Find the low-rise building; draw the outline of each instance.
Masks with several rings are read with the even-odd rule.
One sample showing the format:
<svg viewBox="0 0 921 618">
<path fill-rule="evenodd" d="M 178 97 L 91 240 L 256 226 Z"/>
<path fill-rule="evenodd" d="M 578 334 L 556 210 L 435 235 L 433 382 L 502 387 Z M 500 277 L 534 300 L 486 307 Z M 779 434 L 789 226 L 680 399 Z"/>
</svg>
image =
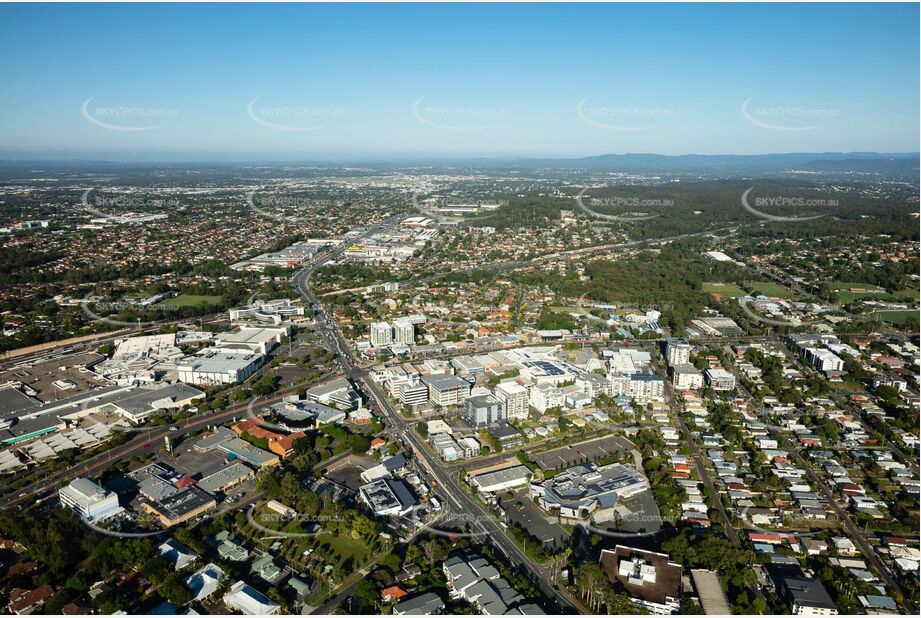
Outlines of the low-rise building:
<svg viewBox="0 0 921 618">
<path fill-rule="evenodd" d="M 540 483 L 532 483 L 530 489 L 531 497 L 536 499 L 543 509 L 567 520 L 584 521 L 590 517 L 597 521 L 606 521 L 612 518 L 617 500 L 638 494 L 649 489 L 649 485 L 645 478 L 632 467 L 618 463 L 598 467 L 591 464 L 572 467 Z"/>
<path fill-rule="evenodd" d="M 215 507 L 216 503 L 214 496 L 194 485 L 173 494 L 163 500 L 155 502 L 146 502 L 142 504 L 142 508 L 159 519 L 161 524 L 165 527 L 171 527 L 192 519 Z"/>
<path fill-rule="evenodd" d="M 736 385 L 736 378 L 732 373 L 723 369 L 715 368 L 711 368 L 706 370 L 706 382 L 714 391 L 729 391 L 734 389 Z"/>
<path fill-rule="evenodd" d="M 412 510 L 418 504 L 408 488 L 402 480 L 389 478 L 382 478 L 360 487 L 359 492 L 361 497 L 375 516 L 395 516 L 404 515 Z"/>
</svg>

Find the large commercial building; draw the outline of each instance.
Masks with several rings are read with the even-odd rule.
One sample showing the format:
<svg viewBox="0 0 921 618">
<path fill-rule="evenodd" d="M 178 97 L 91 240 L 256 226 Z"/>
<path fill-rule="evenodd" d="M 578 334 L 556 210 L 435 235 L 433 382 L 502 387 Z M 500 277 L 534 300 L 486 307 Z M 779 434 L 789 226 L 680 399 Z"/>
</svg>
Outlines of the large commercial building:
<svg viewBox="0 0 921 618">
<path fill-rule="evenodd" d="M 59 490 L 59 498 L 62 505 L 78 514 L 82 518 L 92 523 L 96 523 L 114 515 L 121 511 L 117 494 L 109 491 L 87 478 L 78 478 Z"/>
<path fill-rule="evenodd" d="M 422 378 L 422 381 L 428 386 L 429 400 L 433 405 L 446 407 L 460 405 L 462 401 L 470 396 L 470 383 L 462 379 L 452 375 L 430 375 Z"/>
<path fill-rule="evenodd" d="M 546 384 L 559 385 L 565 382 L 573 381 L 575 377 L 575 371 L 564 363 L 550 360 L 529 360 L 521 363 L 520 372 L 521 376 L 532 383 L 538 385 Z"/>
<path fill-rule="evenodd" d="M 558 514 L 563 519 L 583 521 L 590 517 L 598 521 L 606 521 L 613 517 L 615 505 L 618 499 L 633 496 L 650 488 L 645 478 L 633 468 L 619 463 L 597 467 L 592 464 L 575 466 L 541 483 L 531 483 L 531 497 L 537 499 L 539 505 L 549 512 Z"/>
<path fill-rule="evenodd" d="M 278 346 L 289 333 L 288 327 L 249 327 L 243 326 L 239 331 L 231 333 L 220 333 L 215 340 L 214 347 L 220 351 L 239 352 L 244 352 L 248 351 L 265 355 Z"/>
<path fill-rule="evenodd" d="M 500 492 L 512 488 L 527 485 L 533 474 L 531 470 L 525 466 L 521 465 L 508 467 L 481 473 L 471 477 L 470 484 L 477 489 L 480 493 L 485 494 Z"/>
<path fill-rule="evenodd" d="M 177 366 L 180 381 L 192 384 L 203 385 L 235 384 L 244 381 L 256 372 L 264 361 L 264 355 L 247 350 L 241 351 L 228 351 L 211 348 L 206 350 L 200 355 L 189 361 L 181 363 Z"/>
<path fill-rule="evenodd" d="M 495 387 L 495 396 L 505 404 L 506 418 L 512 420 L 524 420 L 528 418 L 529 414 L 529 394 L 526 388 L 515 382 L 504 382 Z"/>
<path fill-rule="evenodd" d="M 256 468 L 268 467 L 280 465 L 280 460 L 277 455 L 256 447 L 249 443 L 237 437 L 235 433 L 225 427 L 217 427 L 211 435 L 202 438 L 195 443 L 194 448 L 201 452 L 208 452 L 214 450 L 222 451 L 228 455 L 230 459 L 238 459 Z"/>
<path fill-rule="evenodd" d="M 464 401 L 464 419 L 470 426 L 481 427 L 497 424 L 505 419 L 505 406 L 498 398 L 490 394 L 470 397 Z"/>
</svg>

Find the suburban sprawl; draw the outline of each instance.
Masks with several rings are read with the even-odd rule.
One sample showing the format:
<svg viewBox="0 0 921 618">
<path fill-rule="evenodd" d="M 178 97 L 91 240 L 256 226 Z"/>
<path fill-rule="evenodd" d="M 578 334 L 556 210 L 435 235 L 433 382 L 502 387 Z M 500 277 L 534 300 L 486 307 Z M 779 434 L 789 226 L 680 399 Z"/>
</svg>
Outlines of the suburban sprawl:
<svg viewBox="0 0 921 618">
<path fill-rule="evenodd" d="M 916 615 L 919 609 L 919 203 L 915 157 L 872 160 L 883 171 L 855 172 L 840 160 L 759 168 L 621 171 L 616 162 L 344 167 L 328 166 L 9 164 L 0 175 L 0 605 L 13 614 L 677 614 Z M 785 198 L 754 210 L 755 194 Z"/>
</svg>

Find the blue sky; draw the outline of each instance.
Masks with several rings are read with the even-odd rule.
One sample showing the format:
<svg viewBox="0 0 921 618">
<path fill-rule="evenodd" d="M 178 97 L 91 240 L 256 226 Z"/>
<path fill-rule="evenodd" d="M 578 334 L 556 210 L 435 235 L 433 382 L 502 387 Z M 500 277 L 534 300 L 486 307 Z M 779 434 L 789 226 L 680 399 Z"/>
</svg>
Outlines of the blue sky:
<svg viewBox="0 0 921 618">
<path fill-rule="evenodd" d="M 627 152 L 735 154 L 836 151 L 918 152 L 919 148 L 919 8 L 916 4 L 630 5 L 14 5 L 0 5 L 0 156 L 110 156 L 212 158 L 344 159 L 432 156 L 578 156 Z"/>
</svg>

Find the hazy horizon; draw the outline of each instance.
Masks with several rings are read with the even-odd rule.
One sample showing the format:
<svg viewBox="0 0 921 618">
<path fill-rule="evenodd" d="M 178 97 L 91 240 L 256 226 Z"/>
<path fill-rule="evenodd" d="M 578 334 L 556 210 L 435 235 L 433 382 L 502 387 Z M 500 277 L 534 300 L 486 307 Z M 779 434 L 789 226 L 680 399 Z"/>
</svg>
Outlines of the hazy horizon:
<svg viewBox="0 0 921 618">
<path fill-rule="evenodd" d="M 58 6 L 53 12 L 36 5 L 0 6 L 0 64 L 7 84 L 0 96 L 0 158 L 100 158 L 193 160 L 246 159 L 354 161 L 491 157 L 574 158 L 612 153 L 749 154 L 820 152 L 917 152 L 919 128 L 918 4 L 778 5 L 554 5 L 237 5 L 160 4 Z"/>
</svg>

